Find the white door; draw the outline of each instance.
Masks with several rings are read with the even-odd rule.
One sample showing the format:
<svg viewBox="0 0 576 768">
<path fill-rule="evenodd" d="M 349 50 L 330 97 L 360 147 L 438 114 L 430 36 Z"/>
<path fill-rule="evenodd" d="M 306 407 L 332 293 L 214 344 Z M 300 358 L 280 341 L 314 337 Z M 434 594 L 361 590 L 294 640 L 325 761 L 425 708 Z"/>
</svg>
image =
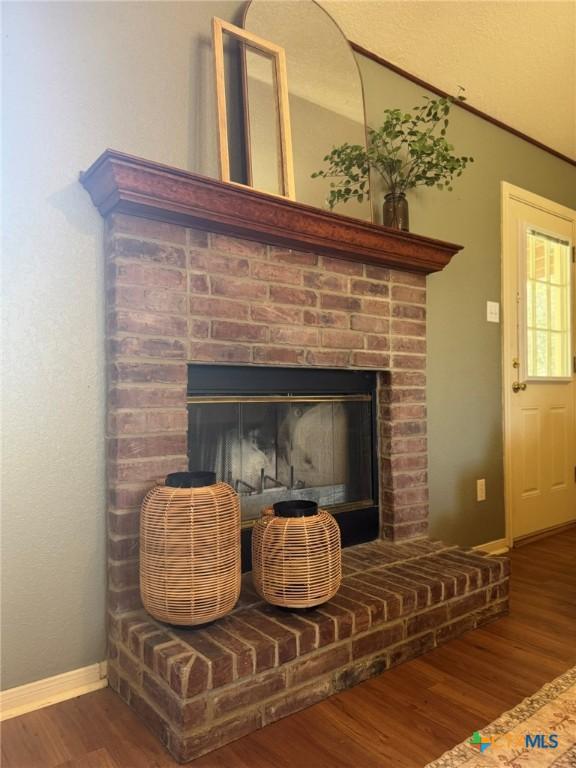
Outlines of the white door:
<svg viewBox="0 0 576 768">
<path fill-rule="evenodd" d="M 509 542 L 563 525 L 576 519 L 576 401 L 574 331 L 574 246 L 576 230 L 576 212 L 508 184 L 503 184 L 503 355 L 504 377 L 506 506 Z"/>
</svg>

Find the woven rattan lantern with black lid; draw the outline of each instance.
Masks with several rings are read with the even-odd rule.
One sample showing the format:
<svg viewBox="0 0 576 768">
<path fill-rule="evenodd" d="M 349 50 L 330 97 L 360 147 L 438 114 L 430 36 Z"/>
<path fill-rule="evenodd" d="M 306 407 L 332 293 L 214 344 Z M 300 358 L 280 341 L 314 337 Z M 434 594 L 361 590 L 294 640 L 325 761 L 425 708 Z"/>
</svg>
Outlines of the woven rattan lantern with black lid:
<svg viewBox="0 0 576 768">
<path fill-rule="evenodd" d="M 233 608 L 239 597 L 241 580 L 240 511 L 238 496 L 229 485 L 216 481 L 214 472 L 191 472 L 168 475 L 165 484 L 157 486 L 148 493 L 142 504 L 140 530 L 140 589 L 144 607 L 155 619 L 172 624 L 189 626 L 201 624 L 220 618 Z"/>
<path fill-rule="evenodd" d="M 331 514 L 317 507 L 314 501 L 292 500 L 275 504 L 273 508 L 265 509 L 261 518 L 255 523 L 252 534 L 252 555 L 254 587 L 260 596 L 273 605 L 290 608 L 309 608 L 326 602 L 338 592 L 341 580 L 341 544 L 339 527 Z"/>
</svg>

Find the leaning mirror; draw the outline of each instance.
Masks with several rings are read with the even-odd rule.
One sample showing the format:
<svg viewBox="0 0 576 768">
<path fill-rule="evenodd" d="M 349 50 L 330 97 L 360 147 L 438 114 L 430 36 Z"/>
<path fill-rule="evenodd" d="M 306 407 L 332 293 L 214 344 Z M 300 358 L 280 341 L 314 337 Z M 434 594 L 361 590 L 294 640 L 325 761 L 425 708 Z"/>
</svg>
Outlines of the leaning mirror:
<svg viewBox="0 0 576 768">
<path fill-rule="evenodd" d="M 285 50 L 292 141 L 296 201 L 325 209 L 331 180 L 323 178 L 312 178 L 312 173 L 324 166 L 323 159 L 333 147 L 346 143 L 366 146 L 366 139 L 362 82 L 353 51 L 339 27 L 321 7 L 311 0 L 252 0 L 245 11 L 244 26 L 248 32 L 271 41 Z M 246 60 L 245 79 L 247 83 L 245 106 L 252 122 L 259 122 L 253 117 L 261 111 L 263 85 L 261 75 L 251 60 Z M 260 130 L 255 125 L 247 134 L 247 151 L 253 169 L 274 162 L 269 147 L 259 137 Z M 372 220 L 370 201 L 367 195 L 362 202 L 351 201 L 335 206 L 335 212 L 365 220 Z M 258 177 L 254 174 L 254 186 L 258 187 Z"/>
<path fill-rule="evenodd" d="M 286 80 L 286 66 L 284 50 L 279 46 L 214 16 L 212 23 L 218 123 L 219 168 L 221 180 L 229 182 L 244 183 L 266 192 L 294 198 L 294 185 L 288 92 Z M 226 70 L 225 50 L 230 61 L 242 61 L 245 158 L 239 153 L 238 138 L 242 130 L 235 118 L 234 101 L 235 90 Z"/>
</svg>

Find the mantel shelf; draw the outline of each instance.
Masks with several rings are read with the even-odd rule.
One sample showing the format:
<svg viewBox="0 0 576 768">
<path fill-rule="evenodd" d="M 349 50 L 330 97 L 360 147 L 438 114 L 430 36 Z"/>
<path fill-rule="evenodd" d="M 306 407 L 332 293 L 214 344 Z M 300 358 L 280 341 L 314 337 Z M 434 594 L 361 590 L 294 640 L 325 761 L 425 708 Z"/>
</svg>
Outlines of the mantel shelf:
<svg viewBox="0 0 576 768">
<path fill-rule="evenodd" d="M 339 215 L 232 183 L 227 183 L 186 171 L 135 157 L 113 150 L 106 150 L 87 171 L 81 173 L 80 179 L 103 217 L 118 212 L 236 236 L 252 240 L 302 251 L 322 252 L 350 260 L 424 273 L 442 270 L 462 246 L 392 229 Z"/>
</svg>

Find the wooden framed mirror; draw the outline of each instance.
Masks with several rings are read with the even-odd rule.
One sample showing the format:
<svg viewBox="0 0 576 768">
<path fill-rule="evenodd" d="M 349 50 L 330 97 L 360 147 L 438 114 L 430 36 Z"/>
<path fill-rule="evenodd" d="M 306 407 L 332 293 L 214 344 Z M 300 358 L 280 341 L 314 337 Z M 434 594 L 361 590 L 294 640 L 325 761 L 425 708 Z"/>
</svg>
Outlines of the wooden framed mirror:
<svg viewBox="0 0 576 768">
<path fill-rule="evenodd" d="M 212 21 L 214 64 L 215 68 L 220 180 L 235 183 L 244 183 L 231 174 L 231 149 L 238 144 L 235 134 L 240 127 L 231 125 L 229 118 L 227 81 L 225 66 L 225 37 L 239 44 L 243 65 L 244 113 L 244 127 L 246 154 L 246 167 L 245 176 L 247 185 L 269 193 L 295 199 L 295 190 L 289 105 L 285 53 L 282 47 L 214 16 Z M 265 152 L 253 152 L 256 146 L 265 148 Z"/>
</svg>

